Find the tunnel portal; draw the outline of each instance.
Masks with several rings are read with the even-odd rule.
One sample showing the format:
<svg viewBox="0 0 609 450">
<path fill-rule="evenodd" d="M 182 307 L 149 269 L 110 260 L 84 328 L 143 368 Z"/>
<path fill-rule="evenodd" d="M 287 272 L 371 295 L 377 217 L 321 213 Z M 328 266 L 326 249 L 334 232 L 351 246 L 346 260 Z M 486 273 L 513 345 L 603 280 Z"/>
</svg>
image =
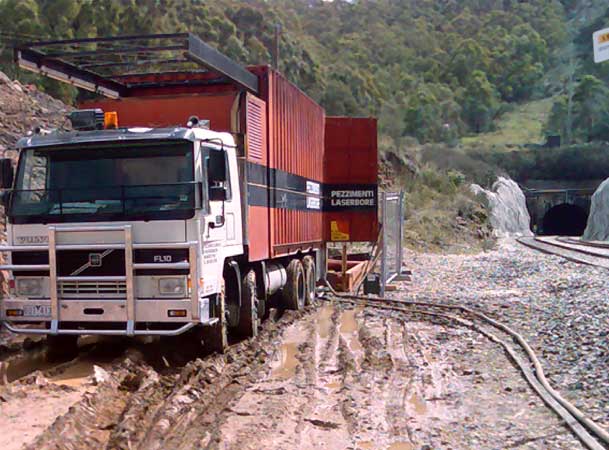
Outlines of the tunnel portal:
<svg viewBox="0 0 609 450">
<path fill-rule="evenodd" d="M 586 228 L 588 213 L 584 208 L 573 204 L 562 203 L 549 209 L 543 218 L 543 235 L 581 236 Z"/>
</svg>

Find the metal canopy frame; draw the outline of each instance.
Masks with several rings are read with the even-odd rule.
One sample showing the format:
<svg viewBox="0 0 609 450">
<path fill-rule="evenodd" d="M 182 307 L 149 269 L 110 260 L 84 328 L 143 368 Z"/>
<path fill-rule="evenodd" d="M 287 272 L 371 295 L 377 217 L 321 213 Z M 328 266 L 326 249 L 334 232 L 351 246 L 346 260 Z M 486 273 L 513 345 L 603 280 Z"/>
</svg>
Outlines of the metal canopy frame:
<svg viewBox="0 0 609 450">
<path fill-rule="evenodd" d="M 242 66 L 204 42 L 196 35 L 189 33 L 174 33 L 170 34 L 141 35 L 76 39 L 34 42 L 21 45 L 14 49 L 14 58 L 19 67 L 111 98 L 128 97 L 131 89 L 145 87 L 161 87 L 173 85 L 203 84 L 223 82 L 230 83 L 255 94 L 259 93 L 258 78 Z M 192 80 L 182 77 L 177 77 L 172 80 L 171 74 L 184 74 L 197 73 Z M 200 74 L 210 74 L 208 80 Z M 158 80 L 151 81 L 155 76 Z"/>
</svg>

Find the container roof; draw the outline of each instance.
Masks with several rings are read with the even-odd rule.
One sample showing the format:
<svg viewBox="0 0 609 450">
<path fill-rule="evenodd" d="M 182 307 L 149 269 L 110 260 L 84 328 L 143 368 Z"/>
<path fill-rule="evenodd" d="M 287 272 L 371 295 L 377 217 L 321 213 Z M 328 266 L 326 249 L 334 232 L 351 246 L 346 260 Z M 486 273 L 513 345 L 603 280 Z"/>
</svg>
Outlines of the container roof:
<svg viewBox="0 0 609 450">
<path fill-rule="evenodd" d="M 259 91 L 257 76 L 204 42 L 198 37 L 190 33 L 175 33 L 171 34 L 142 35 L 92 38 L 34 42 L 21 45 L 14 49 L 15 62 L 22 68 L 41 74 L 111 98 L 127 97 L 131 89 L 146 87 L 164 87 L 174 85 L 228 83 L 258 95 Z"/>
</svg>

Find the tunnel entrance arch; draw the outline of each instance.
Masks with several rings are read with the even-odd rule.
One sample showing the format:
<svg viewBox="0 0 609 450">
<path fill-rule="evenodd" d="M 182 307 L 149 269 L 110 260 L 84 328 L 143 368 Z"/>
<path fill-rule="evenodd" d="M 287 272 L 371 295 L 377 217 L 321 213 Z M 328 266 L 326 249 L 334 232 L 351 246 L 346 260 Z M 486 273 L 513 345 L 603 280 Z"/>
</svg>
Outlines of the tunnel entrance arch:
<svg viewBox="0 0 609 450">
<path fill-rule="evenodd" d="M 582 207 L 572 204 L 562 203 L 553 207 L 547 211 L 543 218 L 543 235 L 581 236 L 586 228 L 588 216 L 588 212 Z"/>
</svg>

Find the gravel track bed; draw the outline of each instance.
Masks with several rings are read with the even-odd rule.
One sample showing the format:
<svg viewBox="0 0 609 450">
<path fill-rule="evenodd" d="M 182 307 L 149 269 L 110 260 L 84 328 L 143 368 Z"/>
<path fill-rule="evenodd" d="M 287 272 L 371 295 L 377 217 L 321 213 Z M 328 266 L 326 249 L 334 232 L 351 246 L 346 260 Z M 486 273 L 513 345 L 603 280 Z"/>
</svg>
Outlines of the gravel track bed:
<svg viewBox="0 0 609 450">
<path fill-rule="evenodd" d="M 539 356 L 549 381 L 561 394 L 605 428 L 609 427 L 609 313 L 607 270 L 567 261 L 560 257 L 544 254 L 525 247 L 509 239 L 500 242 L 496 250 L 476 255 L 439 255 L 408 253 L 406 257 L 407 265 L 414 270 L 413 283 L 401 286 L 401 290 L 393 295 L 407 298 L 432 296 L 440 301 L 455 302 L 480 309 L 510 326 L 525 337 Z"/>
</svg>

